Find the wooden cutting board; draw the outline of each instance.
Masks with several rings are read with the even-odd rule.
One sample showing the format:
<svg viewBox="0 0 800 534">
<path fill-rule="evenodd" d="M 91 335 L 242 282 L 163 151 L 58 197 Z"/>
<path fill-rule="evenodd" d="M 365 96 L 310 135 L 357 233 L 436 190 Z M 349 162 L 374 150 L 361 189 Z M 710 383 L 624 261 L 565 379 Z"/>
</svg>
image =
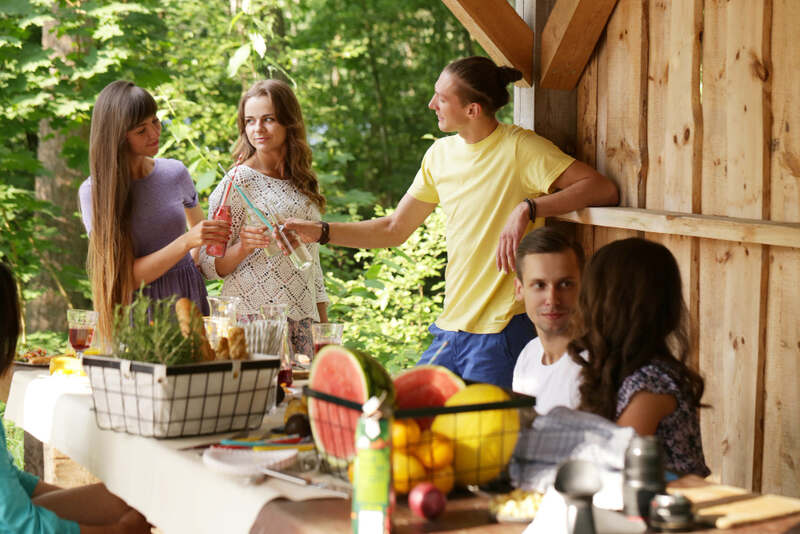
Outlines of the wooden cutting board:
<svg viewBox="0 0 800 534">
<path fill-rule="evenodd" d="M 720 529 L 724 529 L 747 523 L 775 518 L 800 512 L 800 499 L 781 496 L 768 494 L 723 504 L 696 508 L 696 517 L 698 521 L 711 524 Z"/>
<path fill-rule="evenodd" d="M 668 493 L 673 494 L 680 494 L 687 498 L 694 505 L 698 505 L 722 499 L 727 499 L 733 497 L 739 497 L 747 495 L 752 495 L 746 489 L 725 485 L 704 485 L 693 487 L 668 488 Z"/>
</svg>

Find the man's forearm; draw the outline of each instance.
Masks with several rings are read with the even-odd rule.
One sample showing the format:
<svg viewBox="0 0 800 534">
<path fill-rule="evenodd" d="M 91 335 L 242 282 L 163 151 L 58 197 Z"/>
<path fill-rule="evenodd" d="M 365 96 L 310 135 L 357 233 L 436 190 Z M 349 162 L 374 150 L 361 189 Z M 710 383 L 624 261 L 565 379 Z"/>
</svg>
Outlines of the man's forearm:
<svg viewBox="0 0 800 534">
<path fill-rule="evenodd" d="M 341 246 L 356 248 L 383 248 L 399 246 L 409 237 L 394 225 L 390 217 L 381 217 L 376 219 L 356 222 L 340 223 L 330 223 L 329 243 Z"/>
<path fill-rule="evenodd" d="M 550 194 L 535 198 L 536 217 L 545 217 L 559 215 L 589 206 L 603 206 L 616 205 L 619 200 L 618 189 L 613 182 L 603 177 L 591 177 L 578 181 L 563 189 Z"/>
</svg>

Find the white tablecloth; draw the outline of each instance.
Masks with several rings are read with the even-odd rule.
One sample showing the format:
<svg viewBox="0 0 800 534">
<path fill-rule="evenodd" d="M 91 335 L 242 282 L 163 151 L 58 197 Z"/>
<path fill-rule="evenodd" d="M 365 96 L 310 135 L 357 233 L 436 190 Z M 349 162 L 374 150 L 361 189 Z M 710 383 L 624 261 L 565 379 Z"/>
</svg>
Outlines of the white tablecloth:
<svg viewBox="0 0 800 534">
<path fill-rule="evenodd" d="M 162 440 L 131 435 L 97 428 L 91 406 L 91 392 L 87 378 L 49 376 L 46 371 L 17 371 L 14 375 L 5 416 L 41 441 L 53 446 L 86 468 L 105 483 L 108 489 L 144 514 L 150 522 L 167 534 L 194 533 L 232 534 L 248 532 L 262 507 L 271 500 L 282 497 L 298 500 L 330 497 L 332 493 L 272 479 L 257 485 L 248 485 L 244 479 L 216 473 L 204 466 L 199 452 L 178 450 L 197 444 L 208 443 L 229 435 Z"/>
</svg>

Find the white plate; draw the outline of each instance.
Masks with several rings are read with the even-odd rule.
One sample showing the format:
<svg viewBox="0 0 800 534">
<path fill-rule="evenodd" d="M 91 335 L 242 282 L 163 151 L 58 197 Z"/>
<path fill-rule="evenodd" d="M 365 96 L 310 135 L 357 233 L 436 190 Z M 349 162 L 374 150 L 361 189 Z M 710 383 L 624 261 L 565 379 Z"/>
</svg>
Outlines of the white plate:
<svg viewBox="0 0 800 534">
<path fill-rule="evenodd" d="M 227 449 L 210 447 L 203 454 L 203 461 L 206 466 L 216 471 L 233 475 L 250 476 L 262 473 L 261 468 L 265 467 L 277 470 L 284 469 L 290 466 L 297 460 L 297 450 L 291 449 L 256 451 L 244 449 Z"/>
</svg>

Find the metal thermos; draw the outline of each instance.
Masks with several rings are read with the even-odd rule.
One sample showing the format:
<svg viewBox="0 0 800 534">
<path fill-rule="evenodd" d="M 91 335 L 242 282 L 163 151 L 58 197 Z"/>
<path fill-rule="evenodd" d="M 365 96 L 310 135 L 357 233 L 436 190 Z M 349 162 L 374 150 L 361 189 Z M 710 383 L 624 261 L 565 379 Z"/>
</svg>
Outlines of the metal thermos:
<svg viewBox="0 0 800 534">
<path fill-rule="evenodd" d="M 654 436 L 635 436 L 631 441 L 626 451 L 623 478 L 623 495 L 624 513 L 630 517 L 648 518 L 650 510 L 650 504 L 654 496 L 660 493 L 665 493 L 665 483 L 663 453 L 658 439 Z"/>
</svg>

